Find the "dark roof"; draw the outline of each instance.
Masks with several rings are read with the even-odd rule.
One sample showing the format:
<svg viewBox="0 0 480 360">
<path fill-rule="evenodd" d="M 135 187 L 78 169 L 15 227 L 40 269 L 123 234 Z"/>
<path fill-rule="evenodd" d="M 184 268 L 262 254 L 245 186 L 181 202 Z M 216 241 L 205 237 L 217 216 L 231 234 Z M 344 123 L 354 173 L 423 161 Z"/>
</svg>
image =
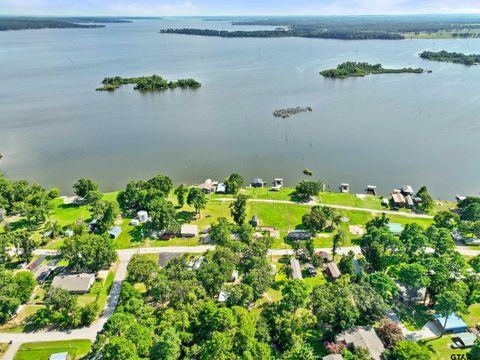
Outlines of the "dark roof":
<svg viewBox="0 0 480 360">
<path fill-rule="evenodd" d="M 294 231 L 290 231 L 287 235 L 287 239 L 292 240 L 307 240 L 311 239 L 311 233 L 307 231 L 303 230 L 292 230 Z"/>
</svg>

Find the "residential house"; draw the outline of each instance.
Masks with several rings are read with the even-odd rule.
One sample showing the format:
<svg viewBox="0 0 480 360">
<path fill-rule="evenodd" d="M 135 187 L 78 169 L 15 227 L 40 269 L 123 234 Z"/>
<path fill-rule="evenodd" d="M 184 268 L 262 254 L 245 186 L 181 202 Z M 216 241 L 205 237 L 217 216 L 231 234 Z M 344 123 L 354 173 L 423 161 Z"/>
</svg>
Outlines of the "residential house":
<svg viewBox="0 0 480 360">
<path fill-rule="evenodd" d="M 402 208 L 400 207 L 405 207 L 406 203 L 406 202 L 405 198 L 403 194 L 397 190 L 393 190 L 395 191 L 392 194 L 392 198 L 394 206 L 397 207 Z"/>
<path fill-rule="evenodd" d="M 210 194 L 215 193 L 215 192 L 217 188 L 218 182 L 211 179 L 207 179 L 203 182 L 205 183 L 200 184 L 199 187 L 205 194 Z"/>
<path fill-rule="evenodd" d="M 385 349 L 383 343 L 377 335 L 375 331 L 372 327 L 358 327 L 345 332 L 337 336 L 336 341 L 339 342 L 343 342 L 347 347 L 355 349 L 356 348 L 362 348 L 366 349 L 374 360 L 381 360 L 382 354 Z"/>
<path fill-rule="evenodd" d="M 310 240 L 311 238 L 312 237 L 310 232 L 303 230 L 295 230 L 288 232 L 288 233 L 286 237 L 287 240 Z"/>
<path fill-rule="evenodd" d="M 198 227 L 197 225 L 187 224 L 183 224 L 181 227 L 181 232 L 180 230 L 181 236 L 182 237 L 187 238 L 191 238 L 199 236 L 198 235 Z"/>
<path fill-rule="evenodd" d="M 83 294 L 88 293 L 95 281 L 95 274 L 82 273 L 80 274 L 61 274 L 54 277 L 51 286 L 63 289 L 71 293 L 79 294 Z"/>
</svg>

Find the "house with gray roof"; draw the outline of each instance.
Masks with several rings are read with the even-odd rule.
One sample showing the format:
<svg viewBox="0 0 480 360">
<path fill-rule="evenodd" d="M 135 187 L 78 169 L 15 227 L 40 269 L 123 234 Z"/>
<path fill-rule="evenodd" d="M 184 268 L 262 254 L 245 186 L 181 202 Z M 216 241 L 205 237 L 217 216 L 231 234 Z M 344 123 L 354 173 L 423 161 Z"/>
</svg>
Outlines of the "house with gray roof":
<svg viewBox="0 0 480 360">
<path fill-rule="evenodd" d="M 375 331 L 372 327 L 358 327 L 345 332 L 337 336 L 336 341 L 345 343 L 346 346 L 354 349 L 358 348 L 362 348 L 366 349 L 374 360 L 381 360 L 381 356 L 385 349 L 383 343 L 377 335 Z"/>
<path fill-rule="evenodd" d="M 296 258 L 292 257 L 290 259 L 290 264 L 293 272 L 292 273 L 293 279 L 303 279 L 303 278 L 299 261 Z"/>
<path fill-rule="evenodd" d="M 63 289 L 71 293 L 79 294 L 83 294 L 88 293 L 95 281 L 95 274 L 80 273 L 82 274 L 61 274 L 54 277 L 51 286 Z"/>
</svg>

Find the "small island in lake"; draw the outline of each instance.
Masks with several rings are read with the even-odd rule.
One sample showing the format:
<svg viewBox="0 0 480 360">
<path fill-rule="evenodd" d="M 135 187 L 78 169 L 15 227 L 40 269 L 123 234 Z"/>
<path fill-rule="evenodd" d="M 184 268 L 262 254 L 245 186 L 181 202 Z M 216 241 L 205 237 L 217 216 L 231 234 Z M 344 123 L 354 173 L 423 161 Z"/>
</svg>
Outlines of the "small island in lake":
<svg viewBox="0 0 480 360">
<path fill-rule="evenodd" d="M 190 88 L 199 88 L 202 83 L 190 78 L 184 79 L 180 79 L 176 81 L 169 81 L 158 75 L 154 75 L 146 77 L 124 78 L 118 76 L 105 78 L 102 82 L 103 86 L 96 89 L 98 91 L 108 91 L 112 92 L 117 90 L 120 86 L 130 84 L 135 84 L 134 90 L 145 91 L 156 91 L 169 89 L 173 89 L 179 87 L 183 89 Z"/>
<path fill-rule="evenodd" d="M 415 73 L 419 74 L 425 72 L 425 70 L 421 68 L 411 68 L 389 69 L 383 68 L 382 64 L 376 64 L 374 65 L 362 62 L 346 62 L 338 65 L 336 69 L 330 69 L 320 72 L 321 75 L 328 78 L 338 78 L 342 79 L 350 77 L 363 77 L 372 74 L 381 74 L 404 73 Z"/>
<path fill-rule="evenodd" d="M 296 107 L 294 108 L 290 108 L 275 110 L 273 113 L 274 116 L 277 117 L 287 118 L 298 113 L 303 112 L 310 112 L 314 110 L 310 107 L 303 107 L 305 108 L 300 107 Z"/>
<path fill-rule="evenodd" d="M 480 54 L 471 54 L 469 55 L 461 53 L 442 51 L 438 52 L 424 51 L 419 56 L 423 59 L 432 61 L 454 63 L 468 65 L 468 66 L 472 65 L 476 65 L 480 64 Z"/>
</svg>

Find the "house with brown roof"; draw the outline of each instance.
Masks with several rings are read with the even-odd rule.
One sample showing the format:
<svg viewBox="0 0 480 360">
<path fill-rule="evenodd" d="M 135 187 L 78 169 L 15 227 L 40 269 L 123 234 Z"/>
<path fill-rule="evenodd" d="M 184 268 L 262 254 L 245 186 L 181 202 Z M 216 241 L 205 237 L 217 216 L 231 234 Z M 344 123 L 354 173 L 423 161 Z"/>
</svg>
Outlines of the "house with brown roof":
<svg viewBox="0 0 480 360">
<path fill-rule="evenodd" d="M 335 280 L 339 278 L 341 275 L 341 273 L 336 263 L 332 262 L 328 262 L 326 266 L 326 270 L 328 275 L 331 279 L 331 280 Z"/>
</svg>

